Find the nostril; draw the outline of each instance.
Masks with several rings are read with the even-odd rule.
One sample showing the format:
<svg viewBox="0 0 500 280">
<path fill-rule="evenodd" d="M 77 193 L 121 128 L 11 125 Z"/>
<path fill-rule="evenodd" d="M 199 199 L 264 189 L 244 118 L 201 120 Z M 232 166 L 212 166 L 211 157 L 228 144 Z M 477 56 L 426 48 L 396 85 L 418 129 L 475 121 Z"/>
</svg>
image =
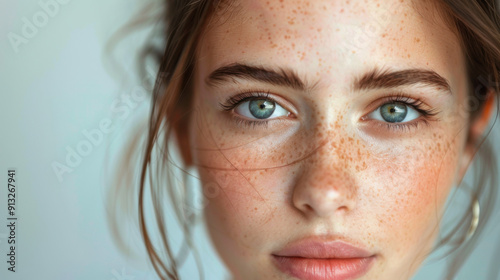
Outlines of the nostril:
<svg viewBox="0 0 500 280">
<path fill-rule="evenodd" d="M 314 211 L 314 210 L 309 204 L 305 204 L 305 207 L 307 211 Z"/>
<path fill-rule="evenodd" d="M 337 211 L 347 212 L 348 211 L 348 207 L 346 206 L 342 206 L 338 208 Z"/>
</svg>

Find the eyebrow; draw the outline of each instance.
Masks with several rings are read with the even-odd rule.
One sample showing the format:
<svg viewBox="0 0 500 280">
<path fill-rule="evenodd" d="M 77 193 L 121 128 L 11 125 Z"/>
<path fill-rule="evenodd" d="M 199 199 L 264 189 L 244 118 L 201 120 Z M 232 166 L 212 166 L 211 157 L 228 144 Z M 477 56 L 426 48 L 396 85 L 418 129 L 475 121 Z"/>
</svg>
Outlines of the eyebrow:
<svg viewBox="0 0 500 280">
<path fill-rule="evenodd" d="M 444 90 L 451 94 L 451 88 L 447 80 L 433 70 L 414 68 L 394 71 L 389 69 L 381 69 L 376 67 L 353 80 L 352 88 L 358 91 L 363 90 L 387 88 L 393 88 L 418 84 L 434 87 L 440 90 Z M 279 86 L 283 86 L 303 91 L 313 88 L 301 80 L 295 72 L 287 68 L 277 68 L 278 70 L 271 69 L 239 63 L 233 63 L 214 70 L 206 79 L 207 84 L 214 86 L 225 81 L 233 80 L 237 78 L 251 80 Z"/>
<path fill-rule="evenodd" d="M 417 84 L 420 84 L 428 86 L 435 87 L 440 90 L 444 90 L 451 94 L 451 88 L 449 82 L 443 77 L 434 71 L 426 69 L 418 69 L 418 68 L 393 71 L 386 69 L 375 68 L 354 80 L 353 89 L 356 90 L 362 90 L 386 88 L 393 88 L 403 86 L 409 86 Z"/>
<path fill-rule="evenodd" d="M 251 80 L 275 85 L 279 86 L 283 86 L 303 91 L 307 89 L 306 83 L 301 80 L 294 71 L 286 68 L 278 68 L 278 70 L 263 68 L 265 67 L 254 66 L 238 63 L 234 63 L 219 68 L 212 72 L 206 79 L 207 84 L 212 85 L 216 85 L 221 82 L 237 78 Z"/>
</svg>

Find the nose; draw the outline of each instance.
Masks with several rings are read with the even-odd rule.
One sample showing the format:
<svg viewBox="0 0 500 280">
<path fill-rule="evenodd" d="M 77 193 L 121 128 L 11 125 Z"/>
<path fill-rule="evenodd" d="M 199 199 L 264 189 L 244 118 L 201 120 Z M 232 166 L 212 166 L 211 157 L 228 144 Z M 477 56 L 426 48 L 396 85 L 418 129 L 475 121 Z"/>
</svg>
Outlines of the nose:
<svg viewBox="0 0 500 280">
<path fill-rule="evenodd" d="M 344 213 L 345 214 L 353 210 L 356 206 L 357 190 L 356 181 L 350 167 L 351 158 L 347 155 L 347 150 L 340 147 L 336 141 L 332 140 L 321 145 L 314 154 L 302 163 L 302 172 L 298 177 L 294 187 L 292 200 L 293 206 L 307 216 L 312 216 L 327 217 Z"/>
</svg>

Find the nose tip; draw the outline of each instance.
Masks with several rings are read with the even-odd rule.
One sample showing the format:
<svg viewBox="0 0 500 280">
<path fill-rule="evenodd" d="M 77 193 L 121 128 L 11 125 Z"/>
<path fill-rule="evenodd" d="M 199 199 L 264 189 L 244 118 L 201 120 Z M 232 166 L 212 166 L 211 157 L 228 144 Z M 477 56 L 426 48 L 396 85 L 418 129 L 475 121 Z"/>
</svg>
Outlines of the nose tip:
<svg viewBox="0 0 500 280">
<path fill-rule="evenodd" d="M 345 213 L 354 209 L 356 205 L 356 189 L 354 185 L 354 181 L 346 175 L 340 176 L 331 170 L 319 169 L 315 169 L 314 174 L 310 172 L 305 172 L 298 181 L 293 192 L 293 204 L 297 209 L 307 215 L 314 215 L 322 217 L 326 217 L 341 213 Z M 319 179 L 318 173 L 323 173 L 323 179 Z"/>
<path fill-rule="evenodd" d="M 355 201 L 351 191 L 341 190 L 337 187 L 330 185 L 320 187 L 311 185 L 307 186 L 302 185 L 296 187 L 293 196 L 293 203 L 295 207 L 306 215 L 313 215 L 321 217 L 327 217 L 342 213 L 348 212 L 355 208 Z"/>
<path fill-rule="evenodd" d="M 345 160 L 345 156 L 336 149 L 333 149 L 326 144 L 320 149 L 318 149 L 312 157 L 302 163 L 301 171 L 296 179 L 294 187 L 292 200 L 294 207 L 306 215 L 313 215 L 322 217 L 326 217 L 343 213 L 347 213 L 356 207 L 357 192 L 358 190 L 357 183 L 354 177 L 354 172 L 349 163 Z"/>
</svg>

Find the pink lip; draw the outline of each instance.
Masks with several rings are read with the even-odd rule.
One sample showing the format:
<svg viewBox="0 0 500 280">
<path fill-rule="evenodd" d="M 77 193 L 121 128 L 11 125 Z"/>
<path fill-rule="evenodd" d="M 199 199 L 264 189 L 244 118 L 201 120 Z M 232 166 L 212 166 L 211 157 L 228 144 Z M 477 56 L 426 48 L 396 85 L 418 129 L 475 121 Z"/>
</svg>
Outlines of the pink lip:
<svg viewBox="0 0 500 280">
<path fill-rule="evenodd" d="M 367 273 L 375 260 L 376 256 L 365 250 L 346 243 L 341 241 L 326 241 L 316 238 L 308 238 L 293 243 L 281 250 L 273 254 L 274 262 L 277 267 L 283 272 L 300 279 L 315 280 L 343 280 L 354 279 L 362 276 Z"/>
</svg>

